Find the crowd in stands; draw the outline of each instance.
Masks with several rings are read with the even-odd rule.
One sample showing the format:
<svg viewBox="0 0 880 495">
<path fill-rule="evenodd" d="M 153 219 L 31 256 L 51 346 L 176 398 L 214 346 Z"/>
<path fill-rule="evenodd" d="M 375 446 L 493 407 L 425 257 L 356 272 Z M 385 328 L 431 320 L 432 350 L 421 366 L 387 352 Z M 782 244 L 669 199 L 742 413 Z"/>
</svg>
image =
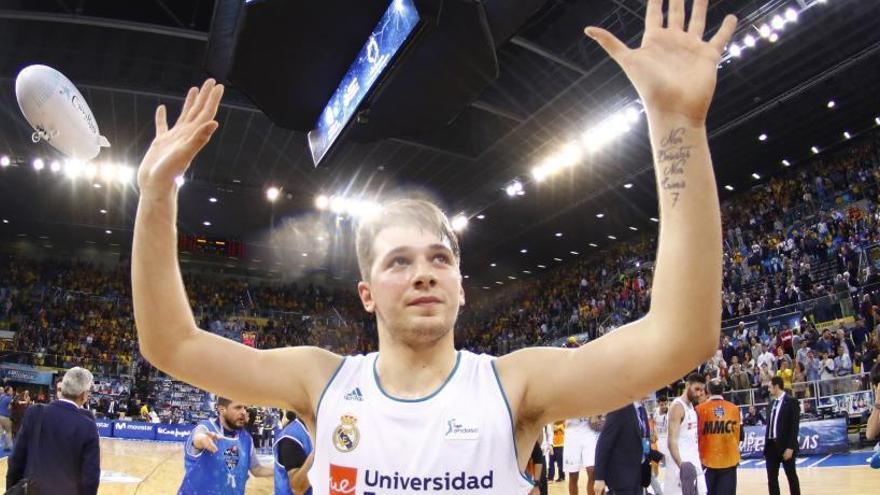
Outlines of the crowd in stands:
<svg viewBox="0 0 880 495">
<path fill-rule="evenodd" d="M 722 204 L 724 232 L 723 317 L 728 325 L 742 319 L 750 322 L 727 333 L 716 357 L 705 363 L 702 370 L 734 390 L 759 386 L 779 372 L 792 383 L 868 369 L 878 355 L 875 327 L 880 299 L 880 278 L 871 267 L 870 245 L 880 242 L 880 134 L 875 133 L 835 154 L 796 166 Z M 523 347 L 549 343 L 576 334 L 581 343 L 643 316 L 650 308 L 652 269 L 657 239 L 645 235 L 545 269 L 536 275 L 470 296 L 456 327 L 457 347 L 501 355 Z M 132 314 L 128 266 L 106 269 L 72 261 L 63 262 L 6 257 L 0 260 L 0 327 L 15 332 L 13 340 L 0 340 L 3 360 L 62 367 L 83 366 L 101 373 L 156 373 L 139 359 Z M 201 328 L 261 348 L 313 344 L 345 354 L 373 351 L 377 346 L 374 319 L 364 312 L 354 290 L 330 290 L 310 285 L 255 283 L 244 279 L 185 273 L 184 279 L 192 307 Z M 805 318 L 797 328 L 770 326 L 765 311 L 794 304 Z M 855 324 L 836 329 L 827 337 L 814 324 L 848 315 L 856 316 Z"/>
</svg>

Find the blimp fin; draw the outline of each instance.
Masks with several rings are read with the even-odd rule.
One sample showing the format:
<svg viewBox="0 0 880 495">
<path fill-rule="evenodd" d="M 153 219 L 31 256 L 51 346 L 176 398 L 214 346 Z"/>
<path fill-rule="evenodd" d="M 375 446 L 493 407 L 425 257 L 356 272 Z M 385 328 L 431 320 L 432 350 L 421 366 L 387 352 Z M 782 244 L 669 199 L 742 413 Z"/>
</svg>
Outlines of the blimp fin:
<svg viewBox="0 0 880 495">
<path fill-rule="evenodd" d="M 102 147 L 111 147 L 111 145 L 107 139 L 107 138 L 101 135 L 100 137 L 99 135 L 99 146 Z"/>
</svg>

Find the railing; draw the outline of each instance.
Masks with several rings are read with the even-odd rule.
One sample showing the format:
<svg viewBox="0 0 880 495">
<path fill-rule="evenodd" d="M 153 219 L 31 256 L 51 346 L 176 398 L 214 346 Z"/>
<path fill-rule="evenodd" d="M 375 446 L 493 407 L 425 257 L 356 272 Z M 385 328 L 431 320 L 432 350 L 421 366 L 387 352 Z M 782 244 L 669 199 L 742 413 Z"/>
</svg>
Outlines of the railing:
<svg viewBox="0 0 880 495">
<path fill-rule="evenodd" d="M 82 366 L 97 374 L 119 376 L 130 375 L 130 366 L 114 357 L 110 362 L 90 357 L 70 356 L 15 350 L 0 351 L 0 362 L 13 363 L 64 369 L 68 369 L 75 366 Z"/>
<path fill-rule="evenodd" d="M 862 373 L 837 377 L 825 380 L 793 383 L 791 391 L 795 397 L 801 400 L 817 399 L 865 391 L 870 393 L 872 390 L 868 373 Z M 726 399 L 738 405 L 752 405 L 759 406 L 768 404 L 769 398 L 767 390 L 763 388 L 752 388 L 750 389 L 729 391 L 722 394 Z"/>
<path fill-rule="evenodd" d="M 860 287 L 855 293 L 827 296 L 823 296 L 751 314 L 746 316 L 730 318 L 722 321 L 722 333 L 729 335 L 731 331 L 737 327 L 740 320 L 748 325 L 753 324 L 763 319 L 776 319 L 789 314 L 793 314 L 800 311 L 804 317 L 815 312 L 822 304 L 826 305 L 826 311 L 830 311 L 829 317 L 824 318 L 824 322 L 847 316 L 852 316 L 852 297 L 880 288 L 880 282 Z M 848 305 L 842 303 L 849 301 Z"/>
</svg>

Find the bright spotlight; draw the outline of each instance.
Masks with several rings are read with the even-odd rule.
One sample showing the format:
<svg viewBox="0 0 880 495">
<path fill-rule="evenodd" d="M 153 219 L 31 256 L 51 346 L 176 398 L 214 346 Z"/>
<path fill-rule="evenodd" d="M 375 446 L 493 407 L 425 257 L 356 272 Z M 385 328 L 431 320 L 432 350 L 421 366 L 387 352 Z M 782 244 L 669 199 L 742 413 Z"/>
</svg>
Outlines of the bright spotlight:
<svg viewBox="0 0 880 495">
<path fill-rule="evenodd" d="M 631 183 L 627 183 L 622 186 L 626 189 L 631 189 L 633 186 L 633 184 Z"/>
<path fill-rule="evenodd" d="M 639 110 L 633 107 L 629 107 L 625 112 L 625 115 L 627 120 L 630 124 L 634 124 L 638 122 L 640 118 L 640 114 Z"/>
<path fill-rule="evenodd" d="M 759 33 L 762 38 L 768 38 L 771 36 L 772 32 L 771 28 L 766 24 L 763 24 L 759 29 Z"/>
<path fill-rule="evenodd" d="M 753 179 L 758 180 L 762 179 L 760 175 L 756 173 L 752 173 L 751 175 Z"/>
<path fill-rule="evenodd" d="M 835 108 L 836 104 L 835 100 L 830 100 L 826 105 L 827 109 L 831 109 Z"/>
<path fill-rule="evenodd" d="M 280 194 L 280 190 L 277 187 L 274 186 L 270 187 L 266 190 L 266 196 L 269 201 L 273 202 L 277 200 Z"/>
<path fill-rule="evenodd" d="M 33 160 L 32 164 L 34 169 L 37 171 L 41 171 L 45 166 L 45 164 L 43 160 L 39 158 Z"/>
<path fill-rule="evenodd" d="M 813 146 L 812 145 L 811 150 L 813 154 L 818 154 L 820 150 L 819 149 L 817 146 Z"/>
<path fill-rule="evenodd" d="M 798 13 L 795 9 L 791 8 L 787 8 L 785 12 L 785 19 L 790 22 L 796 22 L 798 19 Z"/>
<path fill-rule="evenodd" d="M 117 169 L 116 165 L 108 163 L 100 165 L 100 178 L 106 182 L 112 182 L 115 178 L 117 174 Z"/>
<path fill-rule="evenodd" d="M 133 180 L 135 173 L 134 168 L 130 166 L 124 165 L 119 165 L 116 169 L 115 180 L 120 184 L 125 185 L 129 184 Z"/>
<path fill-rule="evenodd" d="M 775 32 L 770 34 L 769 40 L 771 43 L 775 43 L 779 39 L 779 35 Z"/>
<path fill-rule="evenodd" d="M 97 175 L 98 171 L 97 167 L 95 164 L 91 163 L 87 163 L 84 168 L 84 174 L 88 179 L 92 179 L 93 178 Z"/>
<path fill-rule="evenodd" d="M 880 117 L 875 117 L 875 119 L 874 120 L 876 125 L 880 126 Z"/>
<path fill-rule="evenodd" d="M 734 43 L 730 45 L 729 49 L 729 53 L 734 57 L 740 57 L 742 53 L 742 49 L 735 43 Z"/>
<path fill-rule="evenodd" d="M 322 194 L 322 195 L 317 196 L 315 202 L 317 209 L 322 210 L 326 210 L 329 206 L 330 201 L 328 197 L 327 196 Z"/>
<path fill-rule="evenodd" d="M 543 166 L 537 166 L 532 169 L 532 175 L 534 179 L 538 182 L 542 182 L 547 176 L 547 172 Z"/>
<path fill-rule="evenodd" d="M 83 169 L 83 163 L 79 160 L 73 159 L 65 160 L 64 167 L 64 173 L 67 177 L 71 179 L 75 179 L 82 173 Z"/>
<path fill-rule="evenodd" d="M 521 183 L 517 180 L 508 185 L 505 189 L 508 196 L 512 197 L 517 195 L 523 191 L 523 187 Z"/>
<path fill-rule="evenodd" d="M 749 48 L 753 48 L 756 44 L 756 39 L 750 34 L 749 34 L 744 37 L 743 42 L 745 46 Z"/>
<path fill-rule="evenodd" d="M 724 185 L 725 189 L 729 191 L 733 191 L 735 189 L 730 185 Z"/>
<path fill-rule="evenodd" d="M 559 157 L 561 163 L 565 166 L 573 166 L 580 162 L 583 157 L 583 153 L 581 147 L 573 143 L 569 143 L 562 148 Z"/>
<path fill-rule="evenodd" d="M 779 30 L 783 29 L 784 25 L 785 25 L 785 21 L 782 16 L 778 15 L 776 15 L 772 18 L 771 23 L 771 25 L 773 29 L 778 31 Z"/>
<path fill-rule="evenodd" d="M 851 134 L 847 131 L 844 131 L 843 134 L 845 139 L 849 139 L 851 138 Z"/>
<path fill-rule="evenodd" d="M 463 214 L 458 214 L 452 219 L 451 224 L 453 229 L 457 232 L 461 232 L 467 227 L 468 223 L 468 218 Z"/>
<path fill-rule="evenodd" d="M 790 161 L 786 159 L 783 159 L 781 163 L 782 163 L 782 165 L 787 167 L 791 165 Z"/>
<path fill-rule="evenodd" d="M 762 142 L 767 140 L 768 136 L 766 134 L 762 133 L 762 134 L 758 136 L 758 140 Z"/>
<path fill-rule="evenodd" d="M 57 160 L 53 160 L 50 165 L 50 170 L 54 173 L 56 173 L 60 171 L 62 167 L 61 168 L 61 163 Z"/>
<path fill-rule="evenodd" d="M 605 214 L 603 213 L 598 213 L 597 212 L 596 217 L 600 219 L 604 218 Z"/>
<path fill-rule="evenodd" d="M 182 187 L 185 183 L 185 179 L 183 176 L 179 176 L 175 178 L 175 182 L 178 187 Z"/>
<path fill-rule="evenodd" d="M 654 222 L 655 223 L 659 223 L 659 219 L 655 217 L 650 217 L 650 221 Z"/>
<path fill-rule="evenodd" d="M 11 165 L 11 160 L 9 156 L 5 155 L 3 155 L 0 159 L 0 166 L 5 167 L 7 167 Z"/>
</svg>

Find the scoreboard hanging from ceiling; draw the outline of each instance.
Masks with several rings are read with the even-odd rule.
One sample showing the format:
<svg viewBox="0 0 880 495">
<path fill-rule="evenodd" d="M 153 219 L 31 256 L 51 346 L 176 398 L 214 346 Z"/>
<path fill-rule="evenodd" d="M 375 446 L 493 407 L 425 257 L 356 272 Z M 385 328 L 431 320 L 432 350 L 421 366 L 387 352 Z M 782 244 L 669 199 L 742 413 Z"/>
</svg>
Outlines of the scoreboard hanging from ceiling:
<svg viewBox="0 0 880 495">
<path fill-rule="evenodd" d="M 245 256 L 245 246 L 243 241 L 235 239 L 225 238 L 215 238 L 190 234 L 180 234 L 178 241 L 178 251 L 183 252 L 201 255 L 219 256 L 228 258 L 231 257 L 241 259 Z"/>
</svg>

